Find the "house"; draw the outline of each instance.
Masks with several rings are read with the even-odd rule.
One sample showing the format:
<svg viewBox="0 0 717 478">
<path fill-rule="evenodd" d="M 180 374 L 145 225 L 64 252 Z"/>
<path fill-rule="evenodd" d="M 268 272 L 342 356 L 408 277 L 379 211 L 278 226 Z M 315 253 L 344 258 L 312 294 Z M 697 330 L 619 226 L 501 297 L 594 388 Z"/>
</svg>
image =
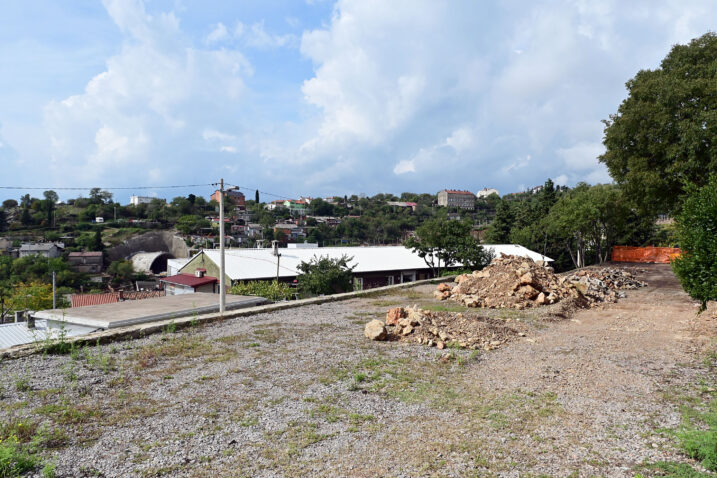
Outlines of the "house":
<svg viewBox="0 0 717 478">
<path fill-rule="evenodd" d="M 246 210 L 246 203 L 244 194 L 237 190 L 229 190 L 225 192 L 225 197 L 229 198 L 233 203 L 234 205 L 242 210 Z M 214 200 L 218 203 L 220 203 L 220 192 L 221 191 L 217 190 L 210 196 L 210 200 Z"/>
<path fill-rule="evenodd" d="M 5 238 L 0 238 L 0 255 L 9 255 L 11 250 L 13 246 L 13 241 L 9 239 Z"/>
<path fill-rule="evenodd" d="M 23 243 L 20 248 L 19 255 L 21 258 L 33 255 L 40 255 L 49 258 L 55 258 L 59 257 L 64 249 L 64 243 Z"/>
<path fill-rule="evenodd" d="M 219 293 L 218 278 L 205 275 L 206 270 L 200 268 L 196 268 L 193 274 L 182 273 L 164 278 L 159 281 L 164 284 L 166 295 L 176 295 L 196 293 Z"/>
<path fill-rule="evenodd" d="M 347 247 L 316 247 L 316 244 L 304 244 L 298 247 L 279 249 L 280 257 L 275 256 L 272 248 L 240 249 L 227 249 L 225 253 L 225 277 L 228 283 L 252 280 L 272 280 L 278 276 L 280 280 L 287 282 L 293 281 L 300 273 L 298 268 L 301 263 L 310 261 L 313 257 L 328 257 L 336 259 L 347 256 L 353 259 L 348 263 L 354 267 L 353 272 L 356 288 L 361 289 L 368 289 L 382 286 L 431 278 L 433 272 L 423 259 L 409 249 L 401 246 Z M 192 275 L 197 269 L 202 269 L 217 277 L 219 276 L 220 251 L 214 250 L 202 250 L 190 260 L 179 272 Z M 504 254 L 523 256 L 536 260 L 553 261 L 551 259 L 518 245 L 488 245 L 483 246 L 495 255 Z"/>
<path fill-rule="evenodd" d="M 132 195 L 131 197 L 130 195 L 130 205 L 138 206 L 141 204 L 150 204 L 154 198 L 153 197 L 139 196 Z"/>
<path fill-rule="evenodd" d="M 403 202 L 393 201 L 389 201 L 386 203 L 390 206 L 398 207 L 403 208 L 410 208 L 415 212 L 417 205 L 417 203 L 413 202 Z"/>
<path fill-rule="evenodd" d="M 294 224 L 288 223 L 279 223 L 274 226 L 274 233 L 280 232 L 284 234 L 288 240 L 293 241 L 297 241 L 302 240 L 306 238 L 306 234 L 302 228 Z"/>
<path fill-rule="evenodd" d="M 301 199 L 299 200 L 286 200 L 284 203 L 284 207 L 288 208 L 292 216 L 296 215 L 301 216 L 305 216 L 308 204 L 305 200 Z"/>
<path fill-rule="evenodd" d="M 71 252 L 68 257 L 69 269 L 75 272 L 93 274 L 98 274 L 102 272 L 103 264 L 103 252 Z"/>
<path fill-rule="evenodd" d="M 494 194 L 499 196 L 499 192 L 497 189 L 493 188 L 483 188 L 483 189 L 479 191 L 476 194 L 477 199 L 486 198 L 491 195 Z"/>
<path fill-rule="evenodd" d="M 475 209 L 475 196 L 471 191 L 451 190 L 446 190 L 448 189 L 438 192 L 438 205 L 448 207 L 456 207 L 469 210 Z"/>
<path fill-rule="evenodd" d="M 286 200 L 281 199 L 283 200 L 275 200 L 267 204 L 266 208 L 271 211 L 285 207 L 285 204 Z"/>
</svg>

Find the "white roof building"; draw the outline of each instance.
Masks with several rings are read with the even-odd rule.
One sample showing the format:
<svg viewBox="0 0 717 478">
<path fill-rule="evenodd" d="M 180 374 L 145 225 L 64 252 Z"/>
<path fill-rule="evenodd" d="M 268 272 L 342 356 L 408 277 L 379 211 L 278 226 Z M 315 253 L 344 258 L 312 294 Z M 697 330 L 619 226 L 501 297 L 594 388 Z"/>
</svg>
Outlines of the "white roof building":
<svg viewBox="0 0 717 478">
<path fill-rule="evenodd" d="M 29 328 L 27 322 L 23 322 L 0 324 L 0 350 L 18 345 L 27 344 L 35 342 L 43 342 L 49 340 L 58 340 L 61 338 L 69 338 L 87 334 L 96 331 L 97 327 L 91 327 L 48 320 L 37 319 L 34 328 Z"/>
<path fill-rule="evenodd" d="M 321 257 L 340 258 L 345 255 L 353 258 L 349 265 L 355 265 L 354 274 L 368 273 L 382 271 L 401 271 L 427 269 L 427 264 L 423 259 L 404 246 L 377 246 L 373 247 L 349 247 L 279 248 L 279 278 L 297 277 L 300 273 L 298 267 L 301 263 L 310 261 L 314 256 Z M 231 281 L 239 281 L 276 278 L 277 274 L 277 259 L 272 248 L 262 248 L 252 249 L 230 248 L 225 251 L 226 274 Z M 519 245 L 483 245 L 485 249 L 492 251 L 497 256 L 501 254 L 529 257 L 534 260 L 553 261 L 547 257 Z M 200 251 L 212 262 L 218 265 L 220 261 L 220 250 L 212 249 Z"/>
</svg>

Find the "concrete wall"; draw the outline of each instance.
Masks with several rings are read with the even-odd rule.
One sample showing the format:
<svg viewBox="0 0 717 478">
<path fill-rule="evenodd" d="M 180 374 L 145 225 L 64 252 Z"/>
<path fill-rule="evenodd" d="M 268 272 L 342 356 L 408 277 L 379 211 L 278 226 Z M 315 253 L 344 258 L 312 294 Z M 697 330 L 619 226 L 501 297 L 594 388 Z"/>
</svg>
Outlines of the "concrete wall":
<svg viewBox="0 0 717 478">
<path fill-rule="evenodd" d="M 189 250 L 186 244 L 182 238 L 177 236 L 171 231 L 152 231 L 133 237 L 125 241 L 121 244 L 107 250 L 109 261 L 114 261 L 126 258 L 138 252 L 166 252 L 177 258 L 183 258 L 188 256 Z"/>
</svg>

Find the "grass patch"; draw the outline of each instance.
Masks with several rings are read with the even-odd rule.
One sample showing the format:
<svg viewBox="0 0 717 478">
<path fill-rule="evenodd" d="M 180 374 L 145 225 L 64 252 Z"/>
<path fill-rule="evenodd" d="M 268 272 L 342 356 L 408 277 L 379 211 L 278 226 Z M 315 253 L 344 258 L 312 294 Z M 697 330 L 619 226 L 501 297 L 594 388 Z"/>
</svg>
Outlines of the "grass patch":
<svg viewBox="0 0 717 478">
<path fill-rule="evenodd" d="M 467 307 L 456 305 L 430 304 L 427 304 L 422 306 L 422 309 L 437 312 L 467 312 L 471 310 Z"/>
</svg>

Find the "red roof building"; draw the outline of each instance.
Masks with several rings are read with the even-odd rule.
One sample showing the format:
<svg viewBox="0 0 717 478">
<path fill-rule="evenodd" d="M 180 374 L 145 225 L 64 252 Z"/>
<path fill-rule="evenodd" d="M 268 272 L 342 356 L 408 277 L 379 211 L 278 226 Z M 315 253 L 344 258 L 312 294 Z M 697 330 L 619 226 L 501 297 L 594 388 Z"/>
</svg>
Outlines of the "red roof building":
<svg viewBox="0 0 717 478">
<path fill-rule="evenodd" d="M 180 274 L 159 279 L 165 285 L 166 295 L 177 295 L 191 293 L 214 293 L 218 292 L 218 278 L 204 275 L 205 270 L 197 270 L 196 274 Z"/>
</svg>

